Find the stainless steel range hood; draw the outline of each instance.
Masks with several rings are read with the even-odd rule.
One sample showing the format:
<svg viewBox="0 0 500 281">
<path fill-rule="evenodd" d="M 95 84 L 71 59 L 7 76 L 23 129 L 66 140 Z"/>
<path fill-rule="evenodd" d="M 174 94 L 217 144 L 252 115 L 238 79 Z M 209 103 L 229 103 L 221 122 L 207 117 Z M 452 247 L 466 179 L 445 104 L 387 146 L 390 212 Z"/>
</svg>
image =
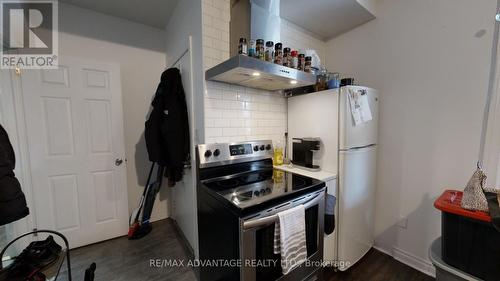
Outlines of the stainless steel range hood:
<svg viewBox="0 0 500 281">
<path fill-rule="evenodd" d="M 206 79 L 209 80 L 241 85 L 247 87 L 255 88 L 274 91 L 312 85 L 317 81 L 314 75 L 283 66 L 237 54 L 238 41 L 240 37 L 247 38 L 247 40 L 261 38 L 272 41 L 275 43 L 280 42 L 280 28 L 281 24 L 280 13 L 280 0 L 231 0 L 230 44 L 231 53 L 232 58 L 206 71 Z"/>
<path fill-rule="evenodd" d="M 268 62 L 242 55 L 237 55 L 222 63 L 206 71 L 206 80 L 216 81 L 239 85 L 254 88 L 268 90 L 272 91 L 289 89 L 312 85 L 316 83 L 316 76 L 302 71 Z"/>
</svg>

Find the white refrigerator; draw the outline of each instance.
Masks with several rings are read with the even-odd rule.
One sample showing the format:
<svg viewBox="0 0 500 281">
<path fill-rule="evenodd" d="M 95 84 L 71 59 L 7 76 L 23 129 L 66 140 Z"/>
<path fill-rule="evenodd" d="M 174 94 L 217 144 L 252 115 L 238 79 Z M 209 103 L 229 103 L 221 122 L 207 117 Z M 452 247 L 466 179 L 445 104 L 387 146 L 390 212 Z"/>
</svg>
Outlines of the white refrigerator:
<svg viewBox="0 0 500 281">
<path fill-rule="evenodd" d="M 339 229 L 338 236 L 338 260 L 351 263 L 338 269 L 344 270 L 361 259 L 373 245 L 374 237 L 374 217 L 376 178 L 376 163 L 378 136 L 378 110 L 379 96 L 377 91 L 369 88 L 356 86 L 341 87 L 339 99 L 339 119 L 338 176 L 339 183 L 338 204 Z M 361 123 L 355 124 L 351 106 L 352 100 L 349 96 L 357 91 L 369 107 L 370 119 Z"/>
<path fill-rule="evenodd" d="M 376 177 L 376 164 L 378 133 L 378 108 L 379 98 L 378 91 L 370 88 L 358 86 L 347 86 L 337 89 L 288 98 L 288 128 L 289 138 L 300 137 L 319 137 L 321 141 L 320 150 L 314 157 L 315 164 L 321 165 L 322 170 L 337 173 L 338 185 L 334 194 L 337 198 L 336 214 L 336 228 L 333 236 L 325 236 L 325 240 L 332 240 L 324 245 L 335 245 L 324 249 L 325 258 L 335 257 L 335 260 L 341 262 L 338 270 L 345 270 L 360 260 L 373 245 L 374 237 L 374 212 Z"/>
</svg>

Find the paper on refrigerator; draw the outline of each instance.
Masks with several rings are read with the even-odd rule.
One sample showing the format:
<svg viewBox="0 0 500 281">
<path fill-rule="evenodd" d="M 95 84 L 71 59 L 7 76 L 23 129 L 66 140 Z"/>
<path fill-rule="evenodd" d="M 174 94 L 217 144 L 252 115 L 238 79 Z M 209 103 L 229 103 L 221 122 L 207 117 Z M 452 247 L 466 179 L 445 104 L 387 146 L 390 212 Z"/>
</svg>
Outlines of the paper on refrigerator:
<svg viewBox="0 0 500 281">
<path fill-rule="evenodd" d="M 373 119 L 369 105 L 368 96 L 365 90 L 361 90 L 349 89 L 348 91 L 348 95 L 351 112 L 354 122 L 355 126 L 369 121 Z"/>
</svg>

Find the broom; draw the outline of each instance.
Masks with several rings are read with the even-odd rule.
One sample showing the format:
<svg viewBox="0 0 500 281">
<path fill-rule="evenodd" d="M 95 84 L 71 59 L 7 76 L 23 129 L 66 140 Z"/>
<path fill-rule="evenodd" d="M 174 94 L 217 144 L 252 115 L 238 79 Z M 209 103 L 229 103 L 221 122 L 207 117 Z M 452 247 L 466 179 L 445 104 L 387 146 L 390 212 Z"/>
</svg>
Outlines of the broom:
<svg viewBox="0 0 500 281">
<path fill-rule="evenodd" d="M 154 183 L 150 184 L 151 176 L 155 165 L 154 161 L 151 166 L 151 167 L 143 193 L 140 199 L 139 204 L 137 208 L 133 210 L 129 220 L 129 228 L 128 235 L 127 235 L 129 239 L 133 237 L 140 227 L 139 219 L 141 211 L 144 205 L 145 199 L 151 187 Z"/>
<path fill-rule="evenodd" d="M 494 204 L 496 200 L 491 200 L 490 196 L 492 192 L 499 193 L 500 189 L 489 189 L 485 187 L 486 178 L 487 178 L 483 170 L 484 153 L 491 103 L 494 92 L 497 69 L 496 70 L 498 46 L 500 14 L 497 14 L 493 41 L 490 71 L 488 90 L 486 100 L 485 108 L 484 108 L 479 151 L 477 166 L 476 170 L 467 184 L 464 190 L 461 207 L 469 210 L 486 211 L 490 210 L 490 215 L 494 216 L 491 209 L 498 210 L 498 206 L 493 206 L 494 208 L 489 208 L 489 204 Z M 488 195 L 490 200 L 487 200 L 486 195 Z M 499 214 L 495 214 L 497 217 Z"/>
</svg>

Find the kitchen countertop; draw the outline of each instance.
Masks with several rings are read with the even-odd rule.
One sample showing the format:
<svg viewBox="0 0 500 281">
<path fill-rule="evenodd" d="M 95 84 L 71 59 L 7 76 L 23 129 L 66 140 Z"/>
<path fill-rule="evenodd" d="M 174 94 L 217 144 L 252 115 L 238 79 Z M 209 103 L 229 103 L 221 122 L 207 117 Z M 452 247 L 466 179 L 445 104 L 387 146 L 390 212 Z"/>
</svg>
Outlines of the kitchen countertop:
<svg viewBox="0 0 500 281">
<path fill-rule="evenodd" d="M 317 171 L 311 171 L 295 166 L 292 164 L 285 164 L 278 166 L 274 166 L 275 169 L 277 169 L 309 177 L 324 181 L 328 181 L 333 180 L 337 178 L 337 174 L 321 170 Z"/>
</svg>

